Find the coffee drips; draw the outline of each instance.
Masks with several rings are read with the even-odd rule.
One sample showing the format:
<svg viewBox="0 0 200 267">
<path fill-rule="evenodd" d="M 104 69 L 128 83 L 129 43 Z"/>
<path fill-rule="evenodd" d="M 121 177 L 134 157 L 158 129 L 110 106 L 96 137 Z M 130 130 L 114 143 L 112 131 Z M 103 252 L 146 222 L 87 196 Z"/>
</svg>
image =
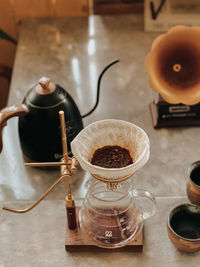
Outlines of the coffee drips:
<svg viewBox="0 0 200 267">
<path fill-rule="evenodd" d="M 98 148 L 94 153 L 91 160 L 91 164 L 102 167 L 107 168 L 121 168 L 129 165 L 133 163 L 133 160 L 128 149 L 122 147 L 117 145 L 112 145 L 114 146 L 103 146 L 102 148 Z"/>
</svg>

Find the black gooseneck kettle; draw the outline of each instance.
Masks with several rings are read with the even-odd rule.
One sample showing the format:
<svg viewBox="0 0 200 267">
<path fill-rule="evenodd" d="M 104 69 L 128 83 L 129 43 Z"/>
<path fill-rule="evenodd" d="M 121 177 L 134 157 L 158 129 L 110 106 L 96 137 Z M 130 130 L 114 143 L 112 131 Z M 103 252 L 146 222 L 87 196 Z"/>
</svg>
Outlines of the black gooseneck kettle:
<svg viewBox="0 0 200 267">
<path fill-rule="evenodd" d="M 76 104 L 71 96 L 60 86 L 51 82 L 49 78 L 44 77 L 40 79 L 38 84 L 29 90 L 24 99 L 22 104 L 10 106 L 5 108 L 0 111 L 0 153 L 2 149 L 2 129 L 7 123 L 8 119 L 15 116 L 19 116 L 18 127 L 20 143 L 23 154 L 26 161 L 45 162 L 59 161 L 62 157 L 62 149 L 59 118 L 59 111 L 63 110 L 65 114 L 66 122 L 67 142 L 69 154 L 71 153 L 70 143 L 83 128 L 83 121 L 81 119 L 91 114 L 97 107 L 99 100 L 100 85 L 101 79 L 106 70 L 120 60 L 115 60 L 106 67 L 104 69 L 101 73 L 98 79 L 97 90 L 97 96 L 95 105 L 88 113 L 82 116 Z"/>
</svg>

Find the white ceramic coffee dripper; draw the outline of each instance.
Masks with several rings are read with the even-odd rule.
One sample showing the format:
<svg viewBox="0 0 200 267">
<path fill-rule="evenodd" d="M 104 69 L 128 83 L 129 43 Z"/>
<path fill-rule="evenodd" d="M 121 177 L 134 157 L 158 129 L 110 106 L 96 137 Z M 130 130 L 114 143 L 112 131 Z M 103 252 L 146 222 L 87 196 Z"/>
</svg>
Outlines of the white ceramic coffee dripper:
<svg viewBox="0 0 200 267">
<path fill-rule="evenodd" d="M 120 120 L 108 119 L 106 120 L 98 121 L 89 125 L 81 131 L 71 143 L 72 152 L 80 164 L 83 169 L 88 172 L 97 179 L 107 183 L 108 186 L 110 182 L 111 183 L 119 183 L 127 179 L 131 176 L 147 162 L 149 158 L 149 154 L 150 148 L 149 139 L 146 133 L 142 129 L 135 125 L 131 123 Z M 104 168 L 97 166 L 93 165 L 90 163 L 92 156 L 96 149 L 100 148 L 107 145 L 116 145 L 121 146 L 129 150 L 130 154 L 133 159 L 134 163 L 122 168 Z"/>
<path fill-rule="evenodd" d="M 129 178 L 140 168 L 146 163 L 149 157 L 150 146 L 148 137 L 144 130 L 133 124 L 125 121 L 109 119 L 95 122 L 91 124 L 81 131 L 71 143 L 72 152 L 84 170 L 89 172 L 92 176 L 98 180 L 90 183 L 86 197 L 80 211 L 80 224 L 84 231 L 98 246 L 110 248 L 123 246 L 139 232 L 142 228 L 143 220 L 155 214 L 155 201 L 153 196 L 147 191 L 133 189 L 131 183 L 124 181 Z M 100 147 L 116 145 L 128 149 L 133 160 L 133 163 L 123 168 L 104 168 L 90 164 L 94 152 Z M 146 197 L 152 202 L 152 210 L 143 212 L 135 199 L 138 196 Z"/>
</svg>

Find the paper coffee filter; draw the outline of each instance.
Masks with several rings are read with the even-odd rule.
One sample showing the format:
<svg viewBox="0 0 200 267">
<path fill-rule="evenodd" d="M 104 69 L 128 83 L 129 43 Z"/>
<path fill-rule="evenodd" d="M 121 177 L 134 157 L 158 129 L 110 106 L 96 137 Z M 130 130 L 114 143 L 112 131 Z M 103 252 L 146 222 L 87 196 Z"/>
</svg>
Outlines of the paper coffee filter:
<svg viewBox="0 0 200 267">
<path fill-rule="evenodd" d="M 112 180 L 113 179 L 121 178 L 134 173 L 140 168 L 148 161 L 149 157 L 149 151 L 150 147 L 149 143 L 149 139 L 146 133 L 139 127 L 131 123 L 120 120 L 108 119 L 106 120 L 98 121 L 89 125 L 80 132 L 71 143 L 72 152 L 79 162 L 82 168 L 92 174 Z M 122 168 L 104 168 L 97 166 L 91 164 L 90 162 L 95 151 L 97 149 L 108 145 L 117 145 L 125 148 L 129 150 L 130 154 L 133 159 L 134 163 Z"/>
</svg>

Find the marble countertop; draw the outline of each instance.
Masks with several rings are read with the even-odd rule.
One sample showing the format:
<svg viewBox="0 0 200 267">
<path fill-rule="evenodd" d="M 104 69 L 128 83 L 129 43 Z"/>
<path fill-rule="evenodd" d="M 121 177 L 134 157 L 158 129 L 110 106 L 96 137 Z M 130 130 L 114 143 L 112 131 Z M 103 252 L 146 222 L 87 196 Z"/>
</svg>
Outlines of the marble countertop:
<svg viewBox="0 0 200 267">
<path fill-rule="evenodd" d="M 133 123 L 144 129 L 150 138 L 151 148 L 150 158 L 147 164 L 133 176 L 132 181 L 135 187 L 146 189 L 155 195 L 158 207 L 157 214 L 145 222 L 144 231 L 144 248 L 142 253 L 114 252 L 110 251 L 102 253 L 82 252 L 66 252 L 64 247 L 66 220 L 64 197 L 66 193 L 63 184 L 57 186 L 40 205 L 27 214 L 12 214 L 5 211 L 0 211 L 0 238 L 1 242 L 0 257 L 0 266 L 119 266 L 167 266 L 198 266 L 200 253 L 188 254 L 176 250 L 168 239 L 166 226 L 168 214 L 173 207 L 181 203 L 188 202 L 186 195 L 187 170 L 191 163 L 199 159 L 200 154 L 197 148 L 199 132 L 198 127 L 166 129 L 154 130 L 148 106 L 153 99 L 153 93 L 149 85 L 147 75 L 144 64 L 146 56 L 157 33 L 146 33 L 143 29 L 143 17 L 136 15 L 119 15 L 117 16 L 92 16 L 88 18 L 36 19 L 24 20 L 22 23 L 14 67 L 9 98 L 9 105 L 21 103 L 28 90 L 43 76 L 49 76 L 55 82 L 67 90 L 75 100 L 80 110 L 81 114 L 85 114 L 95 103 L 96 87 L 98 76 L 103 68 L 115 59 L 120 59 L 119 63 L 114 66 L 104 75 L 101 86 L 100 101 L 96 110 L 88 117 L 83 120 L 85 126 L 95 121 L 110 118 L 125 120 Z M 17 118 L 10 119 L 3 133 L 4 148 L 0 156 L 0 204 L 16 208 L 24 208 L 40 197 L 56 180 L 59 176 L 59 170 L 45 170 L 25 167 L 18 139 Z M 86 192 L 84 185 L 91 175 L 80 169 L 74 178 L 72 188 L 75 198 L 83 198 Z"/>
</svg>

